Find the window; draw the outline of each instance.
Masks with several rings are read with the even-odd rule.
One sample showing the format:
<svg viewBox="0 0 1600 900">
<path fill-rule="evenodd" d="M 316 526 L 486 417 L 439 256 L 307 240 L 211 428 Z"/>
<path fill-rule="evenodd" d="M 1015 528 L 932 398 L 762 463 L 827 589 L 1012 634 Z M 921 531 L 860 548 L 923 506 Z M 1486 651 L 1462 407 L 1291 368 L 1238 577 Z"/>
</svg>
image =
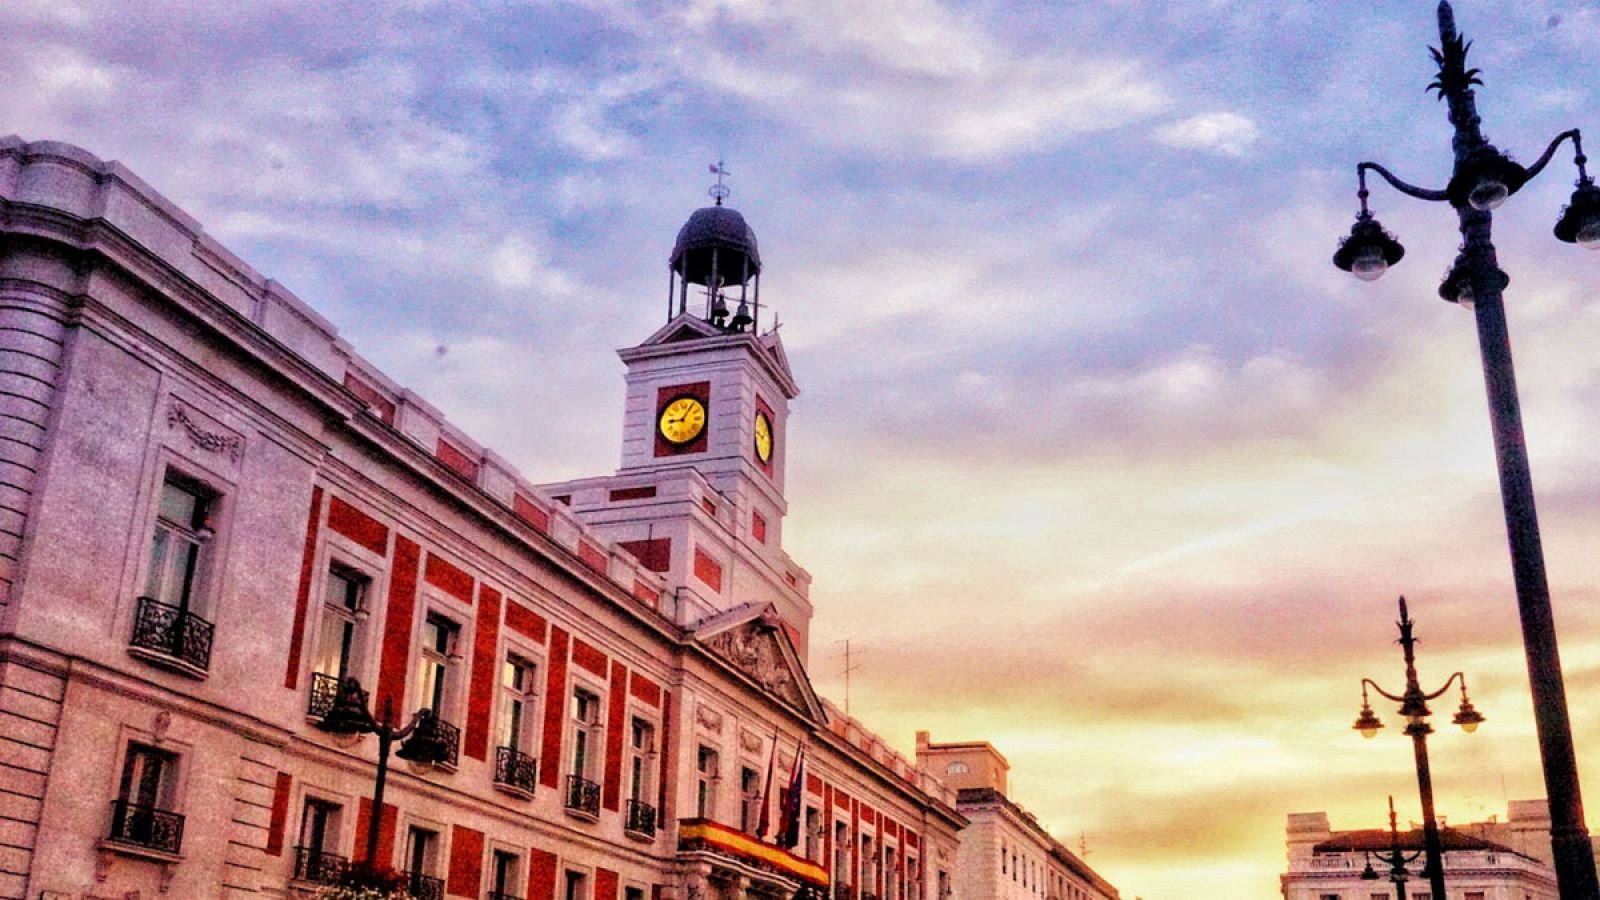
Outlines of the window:
<svg viewBox="0 0 1600 900">
<path fill-rule="evenodd" d="M 207 565 L 207 548 L 214 533 L 211 521 L 216 496 L 199 484 L 170 471 L 161 486 L 143 595 L 139 598 L 129 651 L 135 655 L 201 678 L 209 664 L 213 627 L 202 615 Z"/>
<path fill-rule="evenodd" d="M 497 849 L 493 851 L 490 876 L 490 887 L 489 900 L 510 900 L 521 896 L 517 892 L 517 886 L 521 880 L 520 875 L 520 857 L 515 853 Z"/>
<path fill-rule="evenodd" d="M 337 804 L 308 796 L 305 801 L 296 850 L 294 878 L 320 884 L 333 884 L 344 871 L 346 859 L 334 852 L 338 844 L 341 807 Z"/>
<path fill-rule="evenodd" d="M 1002 874 L 1005 874 L 1009 871 L 1008 866 L 1008 849 L 1002 841 L 1000 848 L 1000 865 Z"/>
<path fill-rule="evenodd" d="M 950 763 L 947 767 L 947 774 L 965 774 L 969 772 L 969 767 L 963 762 L 957 761 Z"/>
<path fill-rule="evenodd" d="M 583 872 L 571 870 L 566 870 L 564 881 L 564 900 L 586 900 L 587 890 L 587 880 Z"/>
<path fill-rule="evenodd" d="M 1479 891 L 1469 891 L 1464 894 L 1464 900 L 1485 900 L 1485 892 Z"/>
<path fill-rule="evenodd" d="M 127 749 L 117 799 L 113 805 L 113 819 L 109 839 L 115 842 L 176 855 L 180 849 L 184 817 L 173 812 L 178 758 L 176 754 L 140 743 L 130 743 Z"/>
<path fill-rule="evenodd" d="M 644 900 L 645 894 L 644 889 L 634 886 L 626 886 L 624 889 L 624 900 Z"/>
<path fill-rule="evenodd" d="M 366 577 L 340 566 L 333 566 L 327 574 L 318 647 L 313 663 L 313 672 L 341 680 L 355 674 L 352 665 L 357 649 L 358 623 L 365 618 L 365 598 L 368 582 Z"/>
<path fill-rule="evenodd" d="M 443 898 L 443 880 L 434 876 L 439 856 L 439 832 L 412 824 L 408 830 L 405 848 L 404 871 L 407 876 L 411 894 L 417 898 Z"/>
<path fill-rule="evenodd" d="M 876 868 L 875 845 L 872 837 L 868 835 L 861 835 L 860 864 L 861 889 L 864 894 L 872 893 L 876 886 Z"/>
<path fill-rule="evenodd" d="M 639 717 L 634 717 L 631 721 L 629 741 L 629 799 L 646 802 L 651 798 L 650 758 L 654 755 L 655 730 L 653 724 Z"/>
<path fill-rule="evenodd" d="M 602 754 L 599 719 L 601 702 L 599 695 L 579 686 L 573 690 L 571 702 L 572 736 L 566 809 L 590 818 L 599 818 L 600 788 L 594 779 Z"/>
<path fill-rule="evenodd" d="M 847 887 L 851 882 L 851 870 L 849 862 L 850 856 L 850 843 L 847 825 L 843 822 L 836 822 L 834 834 L 834 859 L 832 872 L 834 879 Z"/>
<path fill-rule="evenodd" d="M 513 654 L 508 654 L 503 663 L 501 681 L 502 701 L 497 738 L 500 746 L 524 752 L 532 746 L 532 727 L 535 721 L 534 710 L 534 693 L 537 682 L 537 669 L 533 663 Z"/>
<path fill-rule="evenodd" d="M 150 554 L 150 564 L 146 579 L 145 596 L 170 606 L 187 610 L 194 606 L 204 577 L 205 547 L 215 533 L 210 518 L 215 498 L 199 484 L 170 471 L 162 485 Z"/>
<path fill-rule="evenodd" d="M 907 853 L 905 860 L 905 896 L 911 900 L 920 900 L 921 894 L 921 886 L 919 860 L 917 856 Z"/>
<path fill-rule="evenodd" d="M 440 719 L 448 719 L 448 708 L 454 686 L 452 676 L 455 664 L 459 659 L 457 648 L 460 626 L 439 614 L 429 613 L 425 619 L 422 635 L 422 646 L 417 665 L 417 706 L 431 709 Z"/>
<path fill-rule="evenodd" d="M 890 900 L 895 900 L 898 896 L 897 891 L 898 887 L 896 861 L 896 849 L 892 847 L 886 847 L 884 851 L 884 881 L 885 887 L 884 896 Z"/>
<path fill-rule="evenodd" d="M 516 795 L 531 798 L 535 791 L 537 779 L 537 760 L 528 752 L 533 746 L 533 729 L 536 718 L 534 711 L 534 691 L 537 684 L 537 669 L 533 663 L 514 654 L 508 654 L 502 663 L 500 681 L 501 701 L 496 731 L 495 784 Z"/>
<path fill-rule="evenodd" d="M 703 745 L 697 748 L 696 779 L 696 815 L 700 818 L 714 818 L 715 814 L 716 787 L 719 780 L 719 756 L 716 750 Z"/>
<path fill-rule="evenodd" d="M 755 769 L 742 766 L 740 774 L 741 808 L 740 830 L 747 834 L 753 834 L 760 821 L 761 786 L 759 773 Z"/>
<path fill-rule="evenodd" d="M 808 806 L 804 812 L 804 857 L 814 862 L 820 862 L 820 838 L 822 833 L 821 814 L 817 808 Z"/>
</svg>

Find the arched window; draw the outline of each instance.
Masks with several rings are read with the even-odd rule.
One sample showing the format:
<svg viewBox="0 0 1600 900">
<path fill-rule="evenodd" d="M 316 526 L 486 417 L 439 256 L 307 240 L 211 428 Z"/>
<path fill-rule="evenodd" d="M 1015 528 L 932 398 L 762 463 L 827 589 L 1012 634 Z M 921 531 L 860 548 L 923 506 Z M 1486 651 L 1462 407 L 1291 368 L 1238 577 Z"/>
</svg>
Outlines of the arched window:
<svg viewBox="0 0 1600 900">
<path fill-rule="evenodd" d="M 947 774 L 964 774 L 969 772 L 969 768 L 965 763 L 957 761 L 949 764 L 947 768 Z"/>
</svg>

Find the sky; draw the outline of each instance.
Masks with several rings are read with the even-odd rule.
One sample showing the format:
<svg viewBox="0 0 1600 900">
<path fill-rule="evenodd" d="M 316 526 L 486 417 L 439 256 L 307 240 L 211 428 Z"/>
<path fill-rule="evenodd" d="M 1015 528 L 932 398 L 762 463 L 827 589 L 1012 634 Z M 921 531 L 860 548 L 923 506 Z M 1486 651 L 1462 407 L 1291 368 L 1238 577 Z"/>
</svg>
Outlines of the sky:
<svg viewBox="0 0 1600 900">
<path fill-rule="evenodd" d="M 813 574 L 812 679 L 824 694 L 843 699 L 843 640 L 852 646 L 851 711 L 908 755 L 918 728 L 941 740 L 991 740 L 1012 762 L 1012 795 L 1131 898 L 1276 898 L 1287 813 L 1327 810 L 1335 828 L 1380 827 L 1391 793 L 1403 820 L 1420 818 L 1410 748 L 1395 723 L 1370 743 L 1351 732 L 1362 676 L 1401 689 L 1395 598 L 1409 598 L 1425 688 L 1462 669 L 1488 722 L 1473 736 L 1449 727 L 1447 698 L 1430 748 L 1441 815 L 1477 821 L 1543 793 L 1471 315 L 1435 294 L 1456 242 L 1452 212 L 1374 184 L 1372 207 L 1409 250 L 1392 274 L 1367 285 L 1328 262 L 1355 213 L 1354 163 L 1373 158 L 1414 182 L 1442 188 L 1451 161 L 1444 107 L 1428 94 L 1434 3 L 839 0 L 681 0 L 677 2 L 102 2 L 10 0 L 0 5 L 0 135 L 67 141 L 129 166 L 235 252 L 326 315 L 360 353 L 539 482 L 607 472 L 619 454 L 623 370 L 613 351 L 644 339 L 664 319 L 665 265 L 677 227 L 707 196 L 709 162 L 726 160 L 732 197 L 761 239 L 765 287 L 802 389 L 790 423 L 787 550 Z M 1600 258 L 1549 236 L 1576 174 L 1568 151 L 1496 213 L 1509 317 L 1580 767 L 1600 805 L 1600 304 Z M 1477 95 L 1489 137 L 1525 163 L 1571 126 L 1600 135 L 1600 5 L 1593 0 L 1460 1 L 1457 14 L 1485 83 Z"/>
</svg>

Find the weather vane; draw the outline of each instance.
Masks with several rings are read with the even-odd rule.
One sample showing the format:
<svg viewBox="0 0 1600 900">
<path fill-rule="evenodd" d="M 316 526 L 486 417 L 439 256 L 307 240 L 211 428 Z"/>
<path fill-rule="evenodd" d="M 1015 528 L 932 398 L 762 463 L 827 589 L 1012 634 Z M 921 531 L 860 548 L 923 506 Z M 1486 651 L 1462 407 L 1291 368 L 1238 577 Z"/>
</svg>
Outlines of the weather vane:
<svg viewBox="0 0 1600 900">
<path fill-rule="evenodd" d="M 724 199 L 731 193 L 731 189 L 724 185 L 723 178 L 731 174 L 721 159 L 709 166 L 710 173 L 717 176 L 717 182 L 708 190 L 708 194 L 715 199 L 715 204 L 720 207 Z"/>
</svg>

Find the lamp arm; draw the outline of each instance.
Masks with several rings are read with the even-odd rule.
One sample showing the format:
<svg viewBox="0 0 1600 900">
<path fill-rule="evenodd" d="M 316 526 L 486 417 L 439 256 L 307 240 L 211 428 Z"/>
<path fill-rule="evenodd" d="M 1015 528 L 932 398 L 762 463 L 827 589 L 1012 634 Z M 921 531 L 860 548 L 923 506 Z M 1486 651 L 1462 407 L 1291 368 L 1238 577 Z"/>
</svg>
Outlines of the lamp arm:
<svg viewBox="0 0 1600 900">
<path fill-rule="evenodd" d="M 1578 129 L 1572 129 L 1558 135 L 1549 145 L 1544 152 L 1532 165 L 1527 168 L 1527 180 L 1530 181 L 1540 173 L 1550 161 L 1561 143 L 1569 138 L 1573 140 L 1579 156 L 1582 157 L 1580 133 Z"/>
<path fill-rule="evenodd" d="M 1457 671 L 1450 676 L 1441 688 L 1433 692 L 1424 695 L 1424 699 L 1428 701 L 1434 700 L 1443 695 L 1449 690 L 1452 684 L 1459 680 L 1464 684 L 1465 679 L 1463 672 Z"/>
<path fill-rule="evenodd" d="M 391 740 L 401 740 L 405 738 L 415 731 L 425 717 L 425 714 L 431 715 L 431 711 L 426 708 L 423 708 L 416 711 L 407 725 L 402 728 L 391 732 Z"/>
<path fill-rule="evenodd" d="M 1379 164 L 1369 161 L 1358 164 L 1358 175 L 1364 190 L 1364 171 L 1368 169 L 1376 172 L 1384 178 L 1389 184 L 1402 193 L 1419 199 L 1431 201 L 1444 201 L 1448 199 L 1447 191 L 1424 188 L 1409 184 L 1396 176 Z"/>
<path fill-rule="evenodd" d="M 1401 703 L 1405 703 L 1405 696 L 1393 694 L 1385 690 L 1371 680 L 1366 678 L 1361 679 L 1363 685 L 1370 687 L 1373 691 L 1394 702 Z"/>
</svg>

